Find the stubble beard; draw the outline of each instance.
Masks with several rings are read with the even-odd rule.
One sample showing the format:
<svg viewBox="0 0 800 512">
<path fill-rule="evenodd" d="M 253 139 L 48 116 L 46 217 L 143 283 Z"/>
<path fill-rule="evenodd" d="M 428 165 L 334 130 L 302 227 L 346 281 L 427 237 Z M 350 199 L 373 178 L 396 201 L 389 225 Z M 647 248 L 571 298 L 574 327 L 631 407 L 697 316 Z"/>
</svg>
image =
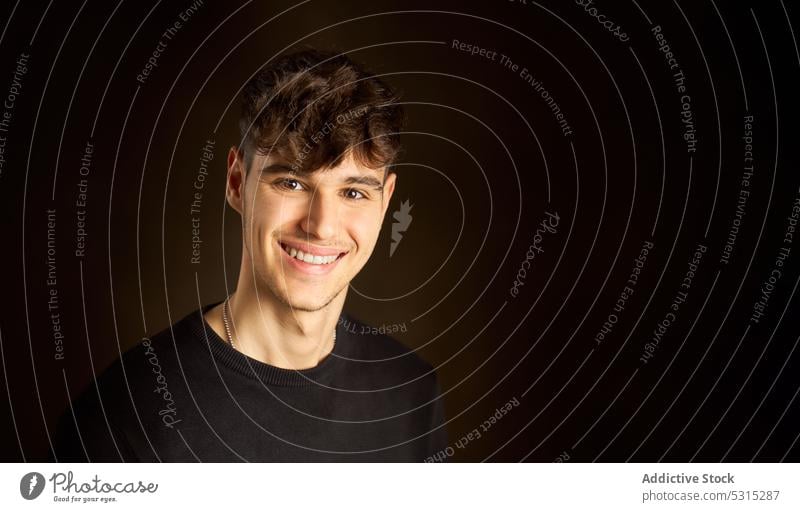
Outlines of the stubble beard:
<svg viewBox="0 0 800 512">
<path fill-rule="evenodd" d="M 278 275 L 278 282 L 271 279 L 265 279 L 270 294 L 282 304 L 291 310 L 295 311 L 312 312 L 322 310 L 329 306 L 349 285 L 349 282 L 320 302 L 316 304 L 309 304 L 299 297 L 289 295 L 287 288 L 280 288 L 281 283 L 286 284 L 286 277 L 282 275 Z"/>
</svg>

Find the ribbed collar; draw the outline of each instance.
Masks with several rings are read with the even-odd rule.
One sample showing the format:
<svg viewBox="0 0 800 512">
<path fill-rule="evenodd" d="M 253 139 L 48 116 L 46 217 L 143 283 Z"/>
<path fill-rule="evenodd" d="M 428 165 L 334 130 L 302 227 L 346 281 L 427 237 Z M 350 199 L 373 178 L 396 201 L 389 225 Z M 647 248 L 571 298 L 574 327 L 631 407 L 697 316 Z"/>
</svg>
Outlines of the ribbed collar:
<svg viewBox="0 0 800 512">
<path fill-rule="evenodd" d="M 315 367 L 302 370 L 294 370 L 281 368 L 267 364 L 243 354 L 232 347 L 215 332 L 206 321 L 203 315 L 206 311 L 218 305 L 222 301 L 204 306 L 189 315 L 186 320 L 193 336 L 211 351 L 212 356 L 221 364 L 251 379 L 260 380 L 266 384 L 289 387 L 306 386 L 317 384 L 327 385 L 342 367 L 352 341 L 347 331 L 343 326 L 342 317 L 349 318 L 344 314 L 340 317 L 336 327 L 336 342 L 331 353 L 327 356 Z"/>
</svg>

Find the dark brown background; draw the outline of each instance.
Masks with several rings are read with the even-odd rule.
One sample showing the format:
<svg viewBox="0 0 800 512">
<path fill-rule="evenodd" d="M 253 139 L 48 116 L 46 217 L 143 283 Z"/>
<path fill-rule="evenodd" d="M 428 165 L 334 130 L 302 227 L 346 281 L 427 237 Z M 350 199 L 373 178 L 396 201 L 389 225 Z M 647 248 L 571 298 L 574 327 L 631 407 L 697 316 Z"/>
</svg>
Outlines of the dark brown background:
<svg viewBox="0 0 800 512">
<path fill-rule="evenodd" d="M 205 2 L 167 45 L 145 85 L 135 80 L 164 32 L 192 2 L 115 3 L 99 1 L 4 5 L 0 94 L 5 95 L 21 51 L 31 55 L 8 135 L 2 181 L 4 223 L 2 341 L 3 392 L 0 396 L 0 460 L 29 462 L 44 457 L 55 418 L 82 388 L 124 350 L 204 304 L 221 300 L 235 280 L 240 256 L 239 217 L 223 204 L 224 164 L 227 147 L 238 142 L 236 92 L 258 67 L 288 47 L 305 44 L 348 53 L 401 89 L 409 114 L 397 189 L 372 260 L 352 284 L 345 309 L 372 325 L 406 323 L 407 332 L 394 335 L 436 366 L 444 389 L 454 461 L 625 461 L 796 461 L 800 459 L 796 290 L 800 247 L 795 247 L 762 321 L 745 331 L 762 282 L 768 277 L 798 187 L 796 129 L 799 58 L 789 23 L 797 24 L 797 7 L 774 2 L 661 3 L 603 2 L 595 6 L 630 34 L 630 42 L 619 42 L 574 2 L 423 2 Z M 735 211 L 742 165 L 742 117 L 755 115 L 756 176 L 731 264 L 721 265 L 718 258 Z M 680 103 L 646 19 L 661 25 L 685 73 L 700 138 L 691 166 L 681 134 Z M 687 302 L 648 364 L 638 362 L 644 346 L 667 310 L 695 246 L 703 241 L 709 248 Z M 574 135 L 563 137 L 544 101 L 516 74 L 496 63 L 452 49 L 454 39 L 501 52 L 542 80 L 569 120 Z M 47 306 L 46 209 L 57 208 L 57 283 L 65 340 L 65 361 L 56 361 Z M 644 240 L 656 243 L 640 283 L 613 333 L 597 348 L 592 338 L 610 312 Z M 217 142 L 201 213 L 202 264 L 192 266 L 190 205 L 202 148 L 209 137 Z M 75 258 L 75 204 L 80 159 L 88 139 L 95 147 L 89 178 L 86 257 Z M 517 299 L 508 293 L 546 209 L 561 214 L 558 234 L 547 236 Z M 389 258 L 392 213 L 409 198 L 414 219 L 393 257 Z M 514 396 L 521 402 L 479 439 L 460 449 L 454 445 Z"/>
</svg>

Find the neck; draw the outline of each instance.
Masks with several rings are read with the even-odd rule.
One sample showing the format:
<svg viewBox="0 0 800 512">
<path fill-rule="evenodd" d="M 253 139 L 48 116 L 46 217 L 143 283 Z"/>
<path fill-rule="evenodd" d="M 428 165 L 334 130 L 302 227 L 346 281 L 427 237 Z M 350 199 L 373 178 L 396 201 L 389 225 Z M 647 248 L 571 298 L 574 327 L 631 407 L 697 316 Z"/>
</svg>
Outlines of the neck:
<svg viewBox="0 0 800 512">
<path fill-rule="evenodd" d="M 300 370 L 316 367 L 333 349 L 333 335 L 344 304 L 346 288 L 327 307 L 314 311 L 303 311 L 294 309 L 278 300 L 269 290 L 259 290 L 257 295 L 251 278 L 242 279 L 240 274 L 239 284 L 235 293 L 231 295 L 228 306 L 228 321 L 235 348 L 250 357 L 279 368 Z M 222 304 L 205 314 L 207 321 L 223 339 L 228 339 L 222 319 Z"/>
</svg>

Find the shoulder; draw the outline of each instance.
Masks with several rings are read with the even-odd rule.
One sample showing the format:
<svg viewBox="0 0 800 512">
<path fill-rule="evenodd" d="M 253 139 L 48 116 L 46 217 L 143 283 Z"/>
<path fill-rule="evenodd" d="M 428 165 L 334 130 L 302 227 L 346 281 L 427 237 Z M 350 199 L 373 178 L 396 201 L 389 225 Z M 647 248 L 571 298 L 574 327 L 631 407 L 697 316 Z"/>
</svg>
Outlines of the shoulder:
<svg viewBox="0 0 800 512">
<path fill-rule="evenodd" d="M 120 355 L 70 402 L 57 420 L 55 448 L 59 461 L 102 461 L 137 460 L 128 442 L 140 429 L 140 425 L 152 423 L 152 418 L 162 418 L 157 411 L 167 393 L 182 393 L 182 372 L 195 358 L 200 344 L 192 337 L 189 321 L 190 315 L 150 337 L 144 337 Z"/>
<path fill-rule="evenodd" d="M 198 313 L 194 312 L 174 323 L 170 326 L 150 336 L 145 336 L 123 353 L 97 379 L 98 385 L 109 386 L 122 382 L 126 387 L 133 387 L 139 384 L 152 384 L 153 375 L 179 372 L 179 360 L 188 359 L 198 347 L 196 336 L 192 331 L 191 316 Z"/>
<path fill-rule="evenodd" d="M 118 357 L 88 385 L 73 402 L 75 409 L 85 415 L 103 415 L 112 420 L 129 415 L 131 400 L 138 403 L 143 396 L 145 401 L 152 401 L 153 390 L 157 390 L 167 379 L 178 383 L 181 379 L 181 364 L 190 365 L 201 345 L 193 338 L 188 320 L 191 315 L 187 315 L 172 325 L 151 336 L 142 338 Z"/>
<path fill-rule="evenodd" d="M 346 327 L 346 334 L 354 347 L 352 359 L 348 361 L 349 368 L 348 387 L 376 391 L 383 391 L 371 405 L 373 411 L 379 411 L 385 416 L 395 415 L 408 432 L 421 432 L 417 457 L 421 461 L 432 455 L 444 451 L 448 445 L 448 435 L 445 427 L 446 419 L 441 385 L 434 366 L 413 350 L 389 334 L 395 332 L 408 333 L 408 328 L 396 324 L 373 327 L 348 314 L 342 314 L 341 327 Z"/>
<path fill-rule="evenodd" d="M 396 359 L 405 359 L 410 366 L 429 367 L 431 366 L 414 351 L 392 336 L 398 332 L 408 332 L 404 323 L 401 329 L 397 324 L 376 326 L 371 325 L 348 313 L 342 313 L 336 335 L 345 334 L 353 341 L 360 356 L 377 361 L 389 358 Z"/>
<path fill-rule="evenodd" d="M 348 313 L 342 313 L 336 335 L 344 334 L 350 343 L 348 350 L 349 363 L 355 366 L 354 370 L 383 381 L 393 381 L 397 384 L 405 383 L 417 387 L 429 388 L 433 393 L 437 386 L 437 377 L 433 366 L 416 352 L 391 335 L 398 332 L 409 332 L 404 323 L 401 327 L 396 324 L 376 326 L 370 325 Z"/>
</svg>

